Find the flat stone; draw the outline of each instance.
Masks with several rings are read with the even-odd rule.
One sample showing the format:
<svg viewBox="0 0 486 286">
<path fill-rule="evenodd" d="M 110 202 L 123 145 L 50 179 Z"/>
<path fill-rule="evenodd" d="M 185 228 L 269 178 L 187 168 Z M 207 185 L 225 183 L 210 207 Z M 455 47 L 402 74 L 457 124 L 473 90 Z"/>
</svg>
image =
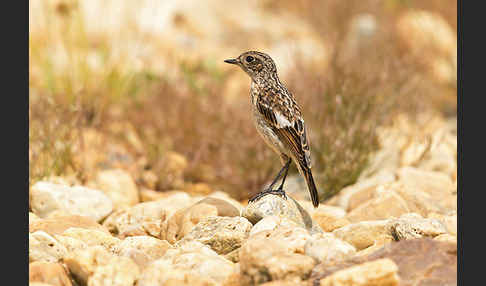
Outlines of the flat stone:
<svg viewBox="0 0 486 286">
<path fill-rule="evenodd" d="M 438 241 L 427 237 L 422 238 L 398 241 L 389 243 L 368 255 L 358 256 L 353 257 L 343 262 L 330 264 L 322 263 L 314 268 L 310 281 L 316 284 L 325 279 L 334 273 L 344 269 L 370 261 L 387 258 L 393 261 L 398 267 L 398 275 L 400 279 L 400 285 L 457 285 L 457 245 L 454 243 Z"/>
<path fill-rule="evenodd" d="M 385 258 L 364 263 L 340 270 L 319 281 L 321 286 L 388 286 L 399 286 L 398 267 L 391 259 Z"/>
</svg>

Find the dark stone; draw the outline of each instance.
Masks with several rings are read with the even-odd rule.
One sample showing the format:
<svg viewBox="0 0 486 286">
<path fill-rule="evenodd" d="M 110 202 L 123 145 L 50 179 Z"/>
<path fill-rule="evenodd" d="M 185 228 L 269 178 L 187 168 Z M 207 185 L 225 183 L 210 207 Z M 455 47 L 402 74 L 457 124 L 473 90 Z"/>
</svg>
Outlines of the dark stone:
<svg viewBox="0 0 486 286">
<path fill-rule="evenodd" d="M 457 245 L 453 243 L 447 242 L 437 241 L 430 238 L 421 238 L 417 239 L 405 240 L 397 242 L 392 242 L 387 244 L 369 255 L 351 258 L 342 262 L 331 264 L 321 263 L 314 268 L 310 278 L 314 285 L 319 285 L 319 281 L 337 271 L 366 262 L 384 258 L 388 258 L 394 261 L 397 265 L 399 269 L 398 274 L 400 278 L 400 286 L 432 286 L 457 285 Z"/>
</svg>

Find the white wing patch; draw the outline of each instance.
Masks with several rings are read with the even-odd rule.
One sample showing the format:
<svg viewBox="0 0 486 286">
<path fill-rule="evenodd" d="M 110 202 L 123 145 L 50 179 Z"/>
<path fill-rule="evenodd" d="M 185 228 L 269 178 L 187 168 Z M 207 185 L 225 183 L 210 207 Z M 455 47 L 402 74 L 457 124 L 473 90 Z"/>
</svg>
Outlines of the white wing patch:
<svg viewBox="0 0 486 286">
<path fill-rule="evenodd" d="M 291 122 L 283 115 L 277 111 L 274 112 L 277 123 L 277 127 L 280 128 L 282 128 L 292 126 Z"/>
</svg>

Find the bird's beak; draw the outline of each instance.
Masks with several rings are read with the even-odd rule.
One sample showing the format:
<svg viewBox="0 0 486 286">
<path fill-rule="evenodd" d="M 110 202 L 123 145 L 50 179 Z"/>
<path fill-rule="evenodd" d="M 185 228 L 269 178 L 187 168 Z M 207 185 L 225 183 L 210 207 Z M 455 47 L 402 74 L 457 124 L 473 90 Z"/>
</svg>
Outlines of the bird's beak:
<svg viewBox="0 0 486 286">
<path fill-rule="evenodd" d="M 237 59 L 227 59 L 223 61 L 230 64 L 239 64 L 239 60 Z"/>
</svg>

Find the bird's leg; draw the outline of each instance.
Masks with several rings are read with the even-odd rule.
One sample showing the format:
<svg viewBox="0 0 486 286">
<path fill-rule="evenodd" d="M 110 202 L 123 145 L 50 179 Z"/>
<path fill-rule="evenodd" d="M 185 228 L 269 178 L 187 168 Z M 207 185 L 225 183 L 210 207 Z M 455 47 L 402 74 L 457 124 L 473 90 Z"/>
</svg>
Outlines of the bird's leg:
<svg viewBox="0 0 486 286">
<path fill-rule="evenodd" d="M 263 190 L 262 192 L 258 193 L 249 199 L 249 202 L 253 202 L 268 194 L 273 194 L 282 196 L 286 199 L 287 198 L 285 193 L 283 190 L 283 184 L 287 175 L 290 165 L 291 161 L 290 157 L 287 162 L 279 172 L 274 180 L 267 189 Z M 280 178 L 282 175 L 284 172 L 284 176 L 282 182 L 280 186 L 276 191 L 272 189 L 275 184 Z"/>
<path fill-rule="evenodd" d="M 284 184 L 287 176 L 291 161 L 291 160 L 290 158 L 286 164 L 287 168 L 286 168 L 283 176 L 282 181 L 278 189 L 276 190 L 282 192 L 285 197 L 285 193 L 283 189 Z"/>
</svg>

